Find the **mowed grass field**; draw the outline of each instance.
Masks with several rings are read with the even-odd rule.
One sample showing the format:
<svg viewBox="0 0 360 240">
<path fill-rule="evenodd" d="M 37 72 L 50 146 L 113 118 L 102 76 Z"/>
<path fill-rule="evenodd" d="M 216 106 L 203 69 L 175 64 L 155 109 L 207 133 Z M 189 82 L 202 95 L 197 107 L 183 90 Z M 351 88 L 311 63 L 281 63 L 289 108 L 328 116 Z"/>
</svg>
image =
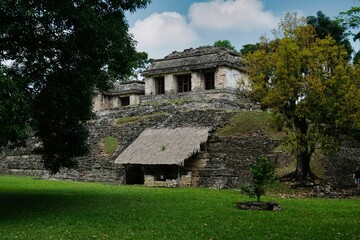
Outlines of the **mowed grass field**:
<svg viewBox="0 0 360 240">
<path fill-rule="evenodd" d="M 239 210 L 234 207 L 236 201 L 247 201 L 251 199 L 235 190 L 219 190 L 200 188 L 153 188 L 137 186 L 119 186 L 104 184 L 40 180 L 24 177 L 4 176 L 0 177 L 0 239 L 193 239 L 327 239 L 360 239 L 360 199 L 321 199 L 317 198 L 287 199 L 272 197 L 263 197 L 265 201 L 275 201 L 282 205 L 283 211 L 276 212 Z"/>
</svg>

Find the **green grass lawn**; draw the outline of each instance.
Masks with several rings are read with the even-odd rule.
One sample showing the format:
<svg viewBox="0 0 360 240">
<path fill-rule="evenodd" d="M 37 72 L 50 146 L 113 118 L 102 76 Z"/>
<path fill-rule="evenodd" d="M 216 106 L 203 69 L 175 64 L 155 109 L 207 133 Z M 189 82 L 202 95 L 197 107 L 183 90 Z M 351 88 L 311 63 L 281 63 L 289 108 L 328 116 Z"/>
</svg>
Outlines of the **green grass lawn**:
<svg viewBox="0 0 360 240">
<path fill-rule="evenodd" d="M 360 204 L 359 199 L 283 199 L 271 197 L 266 197 L 262 200 L 272 200 L 281 204 L 285 210 L 278 212 L 256 211 L 249 211 L 239 210 L 234 207 L 236 201 L 252 200 L 246 196 L 240 195 L 236 190 L 217 190 L 198 188 L 154 188 L 135 186 L 119 186 L 102 184 L 39 180 L 26 177 L 0 176 L 0 239 L 260 239 L 264 240 L 271 239 L 360 239 Z"/>
</svg>

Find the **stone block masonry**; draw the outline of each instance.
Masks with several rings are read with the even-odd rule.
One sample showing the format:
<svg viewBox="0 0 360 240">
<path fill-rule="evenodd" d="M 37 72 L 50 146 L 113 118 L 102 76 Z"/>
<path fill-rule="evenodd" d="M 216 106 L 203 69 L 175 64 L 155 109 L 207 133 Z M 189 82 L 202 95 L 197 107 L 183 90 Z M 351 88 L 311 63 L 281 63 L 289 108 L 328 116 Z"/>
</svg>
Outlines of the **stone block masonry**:
<svg viewBox="0 0 360 240">
<path fill-rule="evenodd" d="M 82 181 L 106 182 L 120 184 L 124 183 L 125 169 L 124 165 L 114 164 L 116 157 L 123 151 L 147 128 L 208 127 L 212 128 L 208 141 L 199 153 L 194 162 L 188 162 L 182 173 L 182 187 L 191 186 L 196 186 L 218 188 L 236 188 L 251 181 L 249 170 L 249 164 L 257 157 L 263 154 L 270 154 L 278 142 L 273 141 L 262 132 L 255 132 L 240 136 L 220 137 L 216 134 L 218 129 L 228 124 L 238 109 L 243 109 L 246 105 L 250 109 L 256 107 L 233 101 L 210 99 L 212 100 L 190 101 L 185 100 L 176 103 L 162 102 L 145 104 L 139 107 L 129 107 L 99 112 L 96 118 L 88 123 L 90 152 L 85 156 L 78 159 L 78 166 L 74 169 L 61 169 L 59 173 L 51 176 L 43 169 L 40 156 L 34 154 L 33 150 L 42 143 L 32 136 L 28 140 L 28 147 L 16 149 L 12 151 L 8 150 L 0 156 L 0 174 L 17 174 L 48 178 Z M 325 171 L 330 180 L 340 186 L 346 185 L 351 186 L 353 182 L 351 175 L 355 167 L 360 164 L 359 153 L 360 149 L 359 142 L 349 140 L 338 154 L 324 160 Z M 102 144 L 103 139 L 108 136 L 113 136 L 118 140 L 119 146 L 114 154 L 105 154 Z M 132 123 L 116 124 L 116 119 L 133 117 L 142 116 L 142 118 Z M 173 186 L 173 182 L 167 182 L 163 184 Z"/>
<path fill-rule="evenodd" d="M 147 128 L 162 128 L 193 127 L 211 127 L 213 130 L 212 136 L 219 127 L 226 125 L 233 114 L 230 109 L 236 110 L 240 107 L 234 102 L 219 100 L 208 100 L 206 101 L 184 101 L 178 104 L 165 103 L 145 105 L 137 108 L 133 107 L 123 108 L 99 112 L 96 118 L 88 123 L 90 152 L 88 155 L 77 159 L 79 165 L 74 169 L 61 169 L 59 173 L 49 176 L 46 171 L 42 168 L 41 158 L 32 152 L 38 143 L 33 137 L 29 143 L 27 149 L 18 149 L 6 152 L 1 158 L 0 173 L 12 173 L 28 175 L 39 177 L 84 181 L 111 182 L 120 184 L 124 183 L 124 175 L 125 167 L 114 163 L 115 158 L 124 150 Z M 205 174 L 198 170 L 208 163 L 203 162 L 203 166 L 191 166 L 195 169 L 191 176 L 184 174 L 184 185 L 202 186 L 200 178 Z M 104 153 L 102 145 L 103 139 L 108 136 L 113 136 L 118 140 L 119 144 L 118 148 L 114 154 L 109 155 Z M 132 123 L 124 124 L 116 124 L 116 119 L 126 117 L 143 116 L 142 119 Z M 209 155 L 203 152 L 202 158 Z M 203 176 L 207 178 L 214 178 L 214 176 Z M 164 113 L 157 115 L 151 115 L 154 113 Z"/>
</svg>

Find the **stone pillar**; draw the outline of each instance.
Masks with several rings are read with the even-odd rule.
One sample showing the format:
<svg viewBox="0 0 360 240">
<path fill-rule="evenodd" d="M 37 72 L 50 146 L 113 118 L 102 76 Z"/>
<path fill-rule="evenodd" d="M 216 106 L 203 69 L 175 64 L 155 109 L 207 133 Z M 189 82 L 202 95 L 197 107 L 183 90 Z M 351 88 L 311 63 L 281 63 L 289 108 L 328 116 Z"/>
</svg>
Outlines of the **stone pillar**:
<svg viewBox="0 0 360 240">
<path fill-rule="evenodd" d="M 130 105 L 139 105 L 140 104 L 140 100 L 139 95 L 130 95 Z"/>
<path fill-rule="evenodd" d="M 165 94 L 171 94 L 176 93 L 178 92 L 178 88 L 176 78 L 177 77 L 172 74 L 168 74 L 170 75 L 165 75 L 165 80 L 164 78 L 165 86 Z"/>
<path fill-rule="evenodd" d="M 199 72 L 193 72 L 191 75 L 191 91 L 203 91 L 205 88 L 204 79 L 201 73 Z"/>
<path fill-rule="evenodd" d="M 145 95 L 154 95 L 156 91 L 155 90 L 155 79 L 152 77 L 149 77 L 145 78 Z"/>
<path fill-rule="evenodd" d="M 226 68 L 222 67 L 220 67 L 216 70 L 215 75 L 215 89 L 223 89 L 225 88 L 226 80 Z"/>
<path fill-rule="evenodd" d="M 95 112 L 101 110 L 102 106 L 102 95 L 99 93 L 94 93 L 93 96 L 93 112 Z"/>
<path fill-rule="evenodd" d="M 251 86 L 249 78 L 247 74 L 240 72 L 239 89 L 240 91 L 244 91 L 247 90 L 247 91 L 251 90 Z"/>
<path fill-rule="evenodd" d="M 115 96 L 112 96 L 111 98 L 111 102 L 113 102 L 109 105 L 111 105 L 110 108 L 115 108 L 119 106 L 120 105 L 119 102 L 119 97 Z"/>
<path fill-rule="evenodd" d="M 238 70 L 234 69 L 230 69 L 226 68 L 225 70 L 226 74 L 226 79 L 224 87 L 227 89 L 236 90 L 238 89 L 240 80 L 240 72 Z"/>
</svg>

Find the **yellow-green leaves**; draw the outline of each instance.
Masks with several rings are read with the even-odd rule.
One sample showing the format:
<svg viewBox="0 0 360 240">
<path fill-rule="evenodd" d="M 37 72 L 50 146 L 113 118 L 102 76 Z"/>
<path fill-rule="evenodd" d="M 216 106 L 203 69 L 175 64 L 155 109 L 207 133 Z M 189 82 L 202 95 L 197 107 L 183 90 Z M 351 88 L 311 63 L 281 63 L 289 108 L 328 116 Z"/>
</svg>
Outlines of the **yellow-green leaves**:
<svg viewBox="0 0 360 240">
<path fill-rule="evenodd" d="M 274 113 L 281 115 L 292 124 L 296 134 L 295 143 L 298 161 L 308 161 L 307 163 L 301 162 L 302 169 L 297 170 L 305 176 L 310 173 L 309 166 L 310 159 L 315 147 L 329 147 L 329 142 L 336 143 L 335 139 L 346 129 L 350 129 L 359 126 L 360 112 L 360 93 L 359 88 L 360 84 L 360 70 L 358 65 L 353 66 L 348 61 L 348 55 L 343 46 L 339 45 L 329 36 L 322 39 L 317 38 L 313 27 L 305 24 L 294 15 L 288 16 L 280 24 L 273 41 L 263 38 L 263 42 L 259 44 L 260 49 L 252 53 L 248 53 L 244 57 L 252 88 L 250 95 L 253 99 L 261 104 L 263 108 L 271 108 Z"/>
</svg>

